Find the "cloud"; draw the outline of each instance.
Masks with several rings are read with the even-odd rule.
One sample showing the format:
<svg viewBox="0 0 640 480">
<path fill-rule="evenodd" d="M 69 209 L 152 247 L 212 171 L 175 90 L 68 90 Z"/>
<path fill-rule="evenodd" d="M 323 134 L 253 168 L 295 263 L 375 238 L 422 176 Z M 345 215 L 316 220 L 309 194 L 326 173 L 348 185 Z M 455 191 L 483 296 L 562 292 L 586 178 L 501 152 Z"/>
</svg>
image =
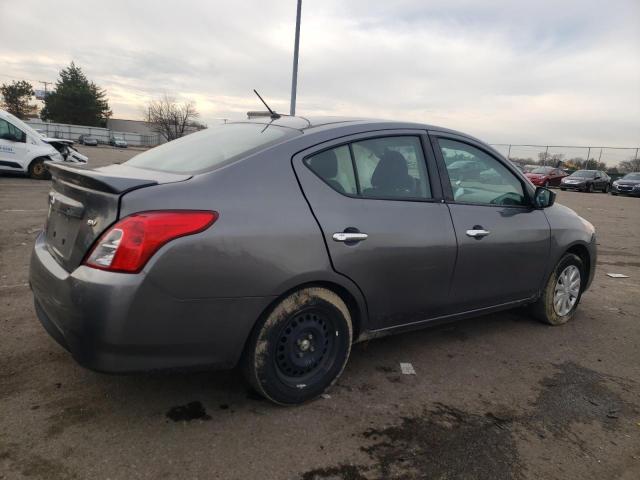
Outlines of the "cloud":
<svg viewBox="0 0 640 480">
<path fill-rule="evenodd" d="M 303 11 L 298 101 L 300 114 L 355 115 L 414 120 L 460 129 L 494 143 L 591 144 L 633 146 L 640 144 L 640 34 L 640 4 L 634 0 L 609 1 L 606 7 L 593 0 L 575 1 L 500 2 L 399 0 L 392 2 L 303 0 Z M 205 121 L 221 118 L 241 118 L 246 110 L 260 108 L 251 91 L 255 87 L 279 110 L 288 111 L 295 1 L 180 2 L 180 7 L 168 2 L 57 2 L 24 1 L 19 9 L 0 4 L 4 40 L 0 45 L 1 79 L 56 80 L 58 70 L 74 59 L 93 81 L 106 88 L 116 117 L 141 117 L 145 102 L 164 93 L 196 101 Z"/>
</svg>

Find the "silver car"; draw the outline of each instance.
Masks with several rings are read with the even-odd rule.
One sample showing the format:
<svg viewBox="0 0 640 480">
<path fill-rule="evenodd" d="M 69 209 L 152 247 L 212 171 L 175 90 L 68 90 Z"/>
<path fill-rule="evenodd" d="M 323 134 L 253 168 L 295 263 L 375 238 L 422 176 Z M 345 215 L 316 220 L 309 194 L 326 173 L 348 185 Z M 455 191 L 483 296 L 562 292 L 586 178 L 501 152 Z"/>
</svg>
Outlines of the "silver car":
<svg viewBox="0 0 640 480">
<path fill-rule="evenodd" d="M 542 187 L 535 188 L 515 166 L 486 144 L 467 135 L 439 127 L 413 123 L 355 119 L 285 117 L 229 123 L 205 130 L 137 155 L 124 164 L 92 169 L 48 164 L 53 177 L 45 229 L 36 240 L 29 274 L 37 315 L 47 331 L 85 367 L 104 372 L 131 372 L 170 368 L 214 367 L 227 369 L 241 363 L 248 382 L 260 393 L 278 404 L 296 404 L 317 397 L 337 379 L 346 364 L 352 343 L 379 336 L 525 305 L 543 322 L 558 326 L 571 318 L 593 277 L 597 257 L 594 227 L 570 209 L 554 203 L 555 194 Z M 462 160 L 471 168 L 449 168 Z"/>
</svg>

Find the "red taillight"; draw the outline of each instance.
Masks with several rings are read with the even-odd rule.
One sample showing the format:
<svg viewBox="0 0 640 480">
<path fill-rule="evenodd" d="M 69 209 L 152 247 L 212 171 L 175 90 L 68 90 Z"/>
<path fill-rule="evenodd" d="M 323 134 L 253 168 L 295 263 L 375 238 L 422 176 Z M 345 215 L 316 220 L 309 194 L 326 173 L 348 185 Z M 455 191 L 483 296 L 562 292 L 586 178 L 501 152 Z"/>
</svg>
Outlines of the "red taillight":
<svg viewBox="0 0 640 480">
<path fill-rule="evenodd" d="M 103 270 L 132 273 L 139 272 L 155 252 L 168 242 L 177 238 L 202 232 L 214 223 L 219 217 L 218 212 L 208 211 L 150 211 L 130 215 L 115 224 L 101 236 L 84 262 L 88 266 Z"/>
</svg>

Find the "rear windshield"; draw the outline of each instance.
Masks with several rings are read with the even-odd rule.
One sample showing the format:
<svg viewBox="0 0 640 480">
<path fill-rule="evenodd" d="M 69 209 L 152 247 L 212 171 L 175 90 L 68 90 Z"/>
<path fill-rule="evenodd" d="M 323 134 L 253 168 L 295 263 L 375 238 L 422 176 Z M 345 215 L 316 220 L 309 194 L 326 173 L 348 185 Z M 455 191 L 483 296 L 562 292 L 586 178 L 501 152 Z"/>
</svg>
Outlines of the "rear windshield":
<svg viewBox="0 0 640 480">
<path fill-rule="evenodd" d="M 296 130 L 268 124 L 237 123 L 217 126 L 180 138 L 136 156 L 129 160 L 125 165 L 141 168 L 177 173 L 194 173 L 218 167 L 286 139 L 301 134 Z"/>
</svg>

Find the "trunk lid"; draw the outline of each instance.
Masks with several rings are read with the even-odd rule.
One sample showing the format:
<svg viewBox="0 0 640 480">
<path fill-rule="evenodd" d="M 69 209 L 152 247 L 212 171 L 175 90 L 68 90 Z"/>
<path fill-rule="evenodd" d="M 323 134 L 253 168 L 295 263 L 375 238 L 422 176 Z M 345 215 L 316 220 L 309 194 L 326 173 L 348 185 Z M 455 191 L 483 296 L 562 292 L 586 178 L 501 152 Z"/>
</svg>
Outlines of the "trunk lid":
<svg viewBox="0 0 640 480">
<path fill-rule="evenodd" d="M 68 166 L 58 163 L 46 162 L 52 177 L 52 187 L 48 199 L 49 210 L 44 230 L 47 248 L 60 265 L 68 271 L 72 271 L 79 266 L 93 244 L 104 231 L 118 219 L 120 202 L 121 197 L 128 192 L 140 188 L 147 188 L 162 184 L 185 181 L 191 176 L 140 169 L 123 165 L 114 165 L 94 169 Z"/>
</svg>

